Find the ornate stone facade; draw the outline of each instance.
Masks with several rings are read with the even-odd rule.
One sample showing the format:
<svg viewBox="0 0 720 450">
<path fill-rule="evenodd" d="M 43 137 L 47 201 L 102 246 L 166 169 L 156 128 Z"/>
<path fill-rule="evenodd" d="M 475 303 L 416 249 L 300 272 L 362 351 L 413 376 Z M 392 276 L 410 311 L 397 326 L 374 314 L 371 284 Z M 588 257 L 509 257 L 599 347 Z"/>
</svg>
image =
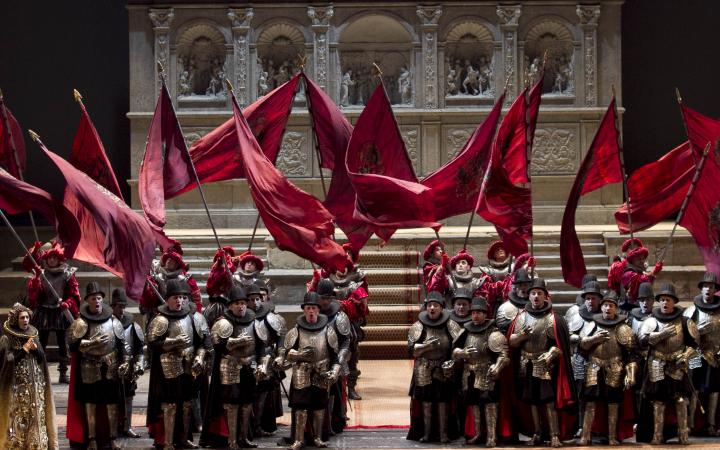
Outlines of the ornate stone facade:
<svg viewBox="0 0 720 450">
<path fill-rule="evenodd" d="M 549 221 L 563 208 L 572 179 L 610 99 L 612 84 L 621 92 L 620 55 L 620 3 L 609 0 L 598 0 L 594 3 L 565 0 L 540 4 L 531 1 L 503 2 L 479 1 L 471 8 L 454 2 L 380 3 L 371 9 L 358 4 L 253 2 L 252 9 L 221 2 L 213 5 L 173 4 L 160 8 L 135 0 L 129 5 L 130 34 L 132 154 L 131 159 L 134 186 L 154 104 L 150 99 L 159 92 L 154 61 L 161 61 L 168 75 L 168 85 L 190 144 L 229 117 L 229 106 L 222 79 L 232 80 L 239 103 L 247 106 L 302 69 L 317 82 L 354 122 L 380 80 L 372 65 L 377 64 L 397 118 L 405 144 L 420 179 L 451 159 L 465 144 L 475 127 L 484 119 L 507 82 L 508 105 L 524 88 L 538 79 L 544 68 L 543 100 L 531 163 L 535 201 L 547 207 Z M 278 159 L 278 167 L 311 193 L 322 195 L 312 135 L 301 86 Z M 221 195 L 228 190 L 208 186 L 207 192 L 221 217 L 225 207 L 229 224 L 246 225 L 245 215 L 252 222 L 252 203 L 243 179 L 217 185 L 233 186 L 232 200 Z M 167 202 L 170 209 L 192 207 L 198 200 L 191 194 Z M 596 196 L 602 209 L 615 196 Z M 544 208 L 535 219 L 542 223 Z"/>
</svg>

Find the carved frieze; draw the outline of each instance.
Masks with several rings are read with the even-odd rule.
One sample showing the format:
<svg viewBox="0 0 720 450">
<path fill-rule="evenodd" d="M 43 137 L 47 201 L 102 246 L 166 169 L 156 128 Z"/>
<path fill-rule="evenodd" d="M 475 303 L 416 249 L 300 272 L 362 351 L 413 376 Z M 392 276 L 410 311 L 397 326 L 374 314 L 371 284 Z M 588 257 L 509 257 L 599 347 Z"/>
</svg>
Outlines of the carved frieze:
<svg viewBox="0 0 720 450">
<path fill-rule="evenodd" d="M 198 140 L 208 134 L 211 129 L 198 129 L 200 130 L 185 131 L 184 136 L 186 144 L 189 148 Z"/>
<path fill-rule="evenodd" d="M 505 78 L 508 80 L 506 101 L 509 103 L 517 94 L 517 85 L 519 81 L 517 75 L 517 32 L 519 20 L 522 12 L 521 5 L 498 5 L 496 12 L 501 21 L 500 28 L 502 32 L 502 49 Z"/>
<path fill-rule="evenodd" d="M 314 33 L 314 61 L 315 81 L 321 88 L 326 89 L 328 82 L 328 64 L 329 54 L 327 33 L 329 28 L 329 22 L 334 14 L 333 6 L 321 7 L 315 7 L 309 6 L 307 12 L 308 17 L 311 19 L 311 27 Z"/>
<path fill-rule="evenodd" d="M 153 25 L 154 39 L 154 56 L 156 61 L 161 63 L 166 71 L 169 67 L 169 40 L 168 36 L 171 24 L 174 18 L 174 12 L 173 8 L 150 8 L 148 15 Z M 161 85 L 159 77 L 157 77 L 156 84 L 156 96 L 159 94 Z"/>
<path fill-rule="evenodd" d="M 276 163 L 276 167 L 286 175 L 299 177 L 310 175 L 309 160 L 307 141 L 307 134 L 299 131 L 289 131 L 285 133 L 277 159 Z"/>
<path fill-rule="evenodd" d="M 597 28 L 600 15 L 600 5 L 578 5 L 576 11 L 578 17 L 580 21 L 583 32 L 583 39 L 582 46 L 584 69 L 585 99 L 585 106 L 597 106 Z"/>
<path fill-rule="evenodd" d="M 235 68 L 235 94 L 238 101 L 241 106 L 249 103 L 249 87 L 250 82 L 249 77 L 249 51 L 248 34 L 252 20 L 254 17 L 254 12 L 252 8 L 246 8 L 242 9 L 230 8 L 228 11 L 228 18 L 231 23 L 231 27 L 233 34 L 233 49 Z"/>
<path fill-rule="evenodd" d="M 465 145 L 472 134 L 474 130 L 472 127 L 465 127 L 463 128 L 451 128 L 446 131 L 446 161 L 448 161 L 455 157 L 458 153 Z"/>
<path fill-rule="evenodd" d="M 578 141 L 577 130 L 573 128 L 547 127 L 536 128 L 531 159 L 531 173 L 536 174 L 573 174 L 577 171 L 578 157 Z"/>
<path fill-rule="evenodd" d="M 437 39 L 438 21 L 443 12 L 441 6 L 418 6 L 416 12 L 421 21 L 423 35 L 422 46 L 424 73 L 424 96 L 423 103 L 426 108 L 436 108 L 438 105 L 438 99 L 437 84 L 438 86 L 437 71 L 438 64 L 437 57 Z M 411 98 L 404 99 L 402 103 L 411 103 Z"/>
<path fill-rule="evenodd" d="M 420 155 L 421 149 L 419 146 L 419 127 L 401 127 L 400 129 L 402 138 L 404 142 L 406 149 L 416 174 L 419 175 L 421 168 L 421 160 Z"/>
</svg>

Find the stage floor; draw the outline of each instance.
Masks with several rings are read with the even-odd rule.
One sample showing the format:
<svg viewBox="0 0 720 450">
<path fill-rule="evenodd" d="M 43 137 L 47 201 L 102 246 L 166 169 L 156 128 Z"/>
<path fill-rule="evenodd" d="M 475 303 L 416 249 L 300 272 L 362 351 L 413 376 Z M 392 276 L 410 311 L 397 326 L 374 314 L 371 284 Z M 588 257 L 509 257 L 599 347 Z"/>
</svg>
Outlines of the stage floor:
<svg viewBox="0 0 720 450">
<path fill-rule="evenodd" d="M 464 447 L 464 439 L 458 439 L 447 445 L 423 444 L 405 439 L 406 429 L 409 424 L 409 398 L 407 394 L 412 370 L 412 360 L 372 360 L 360 362 L 361 376 L 359 382 L 358 391 L 364 399 L 360 401 L 351 401 L 348 416 L 350 417 L 349 430 L 331 439 L 330 448 L 347 449 L 355 448 L 370 449 L 398 449 L 421 448 L 426 449 Z M 138 380 L 138 393 L 134 402 L 133 428 L 143 437 L 139 439 L 124 439 L 120 441 L 124 448 L 142 449 L 152 449 L 152 442 L 147 436 L 147 431 L 145 427 L 145 410 L 147 403 L 148 374 Z M 61 450 L 69 448 L 65 435 L 68 386 L 53 383 L 53 389 L 58 415 L 60 443 Z M 280 420 L 282 425 L 277 436 L 255 440 L 262 448 L 283 448 L 277 445 L 278 438 L 289 434 L 290 413 L 286 413 Z M 691 446 L 698 449 L 720 449 L 720 438 L 693 438 Z M 57 364 L 51 364 L 50 371 L 53 382 L 57 381 Z M 637 445 L 630 441 L 625 441 L 624 448 L 632 446 L 654 448 L 658 447 L 646 445 Z M 573 446 L 572 442 L 568 442 L 565 448 L 586 448 Z M 665 448 L 675 447 L 672 440 Z"/>
</svg>

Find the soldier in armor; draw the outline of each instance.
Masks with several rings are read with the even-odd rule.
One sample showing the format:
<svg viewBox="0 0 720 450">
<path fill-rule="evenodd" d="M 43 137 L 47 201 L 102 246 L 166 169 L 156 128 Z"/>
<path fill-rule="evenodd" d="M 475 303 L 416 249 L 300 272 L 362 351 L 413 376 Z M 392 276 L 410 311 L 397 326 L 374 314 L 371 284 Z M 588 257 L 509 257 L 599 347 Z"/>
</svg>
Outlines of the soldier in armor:
<svg viewBox="0 0 720 450">
<path fill-rule="evenodd" d="M 147 349 L 145 343 L 145 337 L 142 329 L 139 324 L 135 322 L 133 314 L 124 311 L 128 302 L 125 290 L 121 288 L 113 289 L 110 305 L 114 316 L 122 324 L 124 331 L 124 337 L 131 351 L 130 368 L 122 379 L 122 394 L 124 402 L 124 415 L 123 419 L 119 425 L 121 434 L 131 438 L 138 438 L 141 436 L 131 429 L 131 424 L 133 408 L 133 401 L 137 388 L 137 379 L 144 374 L 145 368 L 145 356 Z"/>
<path fill-rule="evenodd" d="M 86 444 L 88 450 L 97 450 L 98 442 L 104 439 L 97 434 L 98 405 L 105 405 L 107 413 L 109 446 L 114 450 L 121 449 L 117 441 L 119 403 L 121 403 L 121 380 L 130 370 L 132 350 L 125 339 L 124 330 L 120 321 L 113 316 L 111 309 L 102 303 L 105 296 L 97 282 L 92 282 L 87 285 L 85 298 L 78 317 L 68 330 L 68 341 L 72 352 L 76 353 L 71 371 L 71 379 L 74 383 L 73 398 L 68 398 L 68 410 L 73 411 L 72 402 L 84 403 L 85 421 L 79 428 L 74 421 L 82 418 L 69 419 L 67 434 L 71 442 Z"/>
<path fill-rule="evenodd" d="M 35 261 L 40 260 L 41 267 L 34 267 L 29 257 L 24 261 L 24 265 L 31 268 L 35 275 L 27 281 L 28 305 L 33 310 L 32 325 L 38 329 L 41 348 L 47 348 L 48 340 L 51 333 L 55 334 L 58 349 L 59 373 L 58 383 L 68 384 L 67 370 L 69 361 L 69 353 L 65 337 L 66 331 L 78 314 L 80 306 L 80 299 L 79 286 L 75 276 L 76 268 L 67 264 L 63 249 L 56 241 L 48 251 L 40 252 L 39 241 L 32 250 Z M 61 297 L 57 298 L 52 290 Z M 48 281 L 53 289 L 47 285 Z"/>
<path fill-rule="evenodd" d="M 618 255 L 613 258 L 613 262 L 608 271 L 608 288 L 615 291 L 620 298 L 622 294 L 622 276 L 627 266 L 627 253 L 636 248 L 640 248 L 644 246 L 641 240 L 637 238 L 632 238 L 624 241 L 621 247 L 621 255 Z"/>
<path fill-rule="evenodd" d="M 479 444 L 482 433 L 482 417 L 484 412 L 486 431 L 486 447 L 492 447 L 496 446 L 497 436 L 498 403 L 500 392 L 498 379 L 504 367 L 509 364 L 508 343 L 506 338 L 496 327 L 493 320 L 487 318 L 489 309 L 486 300 L 481 297 L 474 297 L 470 308 L 472 320 L 464 323 L 460 336 L 453 343 L 454 349 L 452 355 L 453 360 L 457 362 L 462 361 L 463 366 L 460 386 L 464 397 L 464 404 L 470 406 L 472 410 L 475 433 L 472 437 L 466 440 L 467 444 Z"/>
<path fill-rule="evenodd" d="M 643 387 L 644 397 L 653 403 L 653 432 L 651 444 L 659 445 L 664 443 L 665 410 L 667 403 L 674 404 L 677 420 L 679 442 L 686 445 L 689 441 L 687 423 L 688 401 L 694 391 L 688 373 L 689 359 L 694 355 L 699 336 L 697 326 L 694 321 L 683 316 L 683 309 L 675 305 L 679 300 L 671 283 L 664 283 L 655 297 L 659 307 L 653 309 L 652 317 L 645 320 L 640 331 L 640 344 L 649 347 L 645 379 Z M 650 426 L 646 421 L 641 421 L 638 425 L 638 437 L 644 434 L 641 428 Z"/>
<path fill-rule="evenodd" d="M 492 277 L 496 281 L 504 280 L 511 272 L 511 262 L 512 258 L 502 241 L 500 240 L 491 243 L 487 252 L 488 263 L 488 267 L 481 267 L 481 270 Z"/>
<path fill-rule="evenodd" d="M 693 304 L 684 311 L 684 316 L 696 323 L 699 334 L 699 341 L 698 354 L 690 360 L 690 366 L 693 383 L 699 395 L 705 406 L 705 434 L 712 436 L 719 436 L 716 427 L 716 419 L 718 400 L 718 394 L 720 389 L 720 298 L 716 294 L 720 288 L 716 274 L 707 272 L 698 284 L 701 293 L 694 298 Z M 697 396 L 691 396 L 688 422 L 691 431 L 694 427 L 694 418 L 698 400 Z"/>
<path fill-rule="evenodd" d="M 639 247 L 631 249 L 627 254 L 627 264 L 626 264 L 621 278 L 622 288 L 625 294 L 625 302 L 621 308 L 625 310 L 631 310 L 637 306 L 637 295 L 640 284 L 644 282 L 653 282 L 656 276 L 662 269 L 663 265 L 661 261 L 658 261 L 653 269 L 649 272 L 645 272 L 646 268 L 649 251 L 646 247 Z"/>
<path fill-rule="evenodd" d="M 569 334 L 564 318 L 552 310 L 544 279 L 536 278 L 531 286 L 527 306 L 516 317 L 509 329 L 509 346 L 515 350 L 516 385 L 518 389 L 518 399 L 531 407 L 532 421 L 532 430 L 520 430 L 531 431 L 531 437 L 527 445 L 541 445 L 542 439 L 540 408 L 544 407 L 549 425 L 550 445 L 556 447 L 562 447 L 558 415 L 558 411 L 572 405 L 575 401 L 575 386 L 571 378 Z"/>
<path fill-rule="evenodd" d="M 158 308 L 158 313 L 148 325 L 147 342 L 151 350 L 152 359 L 149 388 L 147 419 L 148 428 L 156 446 L 164 445 L 164 450 L 174 450 L 175 444 L 188 448 L 199 448 L 192 441 L 191 424 L 193 401 L 198 396 L 196 378 L 204 371 L 207 342 L 205 338 L 209 333 L 207 324 L 203 316 L 197 312 L 191 313 L 188 302 L 191 289 L 186 280 L 172 279 L 167 282 L 166 291 L 166 303 Z"/>
<path fill-rule="evenodd" d="M 444 294 L 448 288 L 446 273 L 448 269 L 449 257 L 445 252 L 445 246 L 440 240 L 434 240 L 424 249 L 423 256 L 425 262 L 423 266 L 423 283 L 426 292 L 437 291 Z"/>
<path fill-rule="evenodd" d="M 450 319 L 457 323 L 461 328 L 472 319 L 472 317 L 470 308 L 473 297 L 473 292 L 466 288 L 459 288 L 454 293 L 451 300 L 452 305 L 452 309 L 450 312 Z"/>
<path fill-rule="evenodd" d="M 232 450 L 258 447 L 250 438 L 250 421 L 253 403 L 256 393 L 256 378 L 261 379 L 267 376 L 271 356 L 266 351 L 266 346 L 261 332 L 257 328 L 254 311 L 248 307 L 248 297 L 242 287 L 236 285 L 231 289 L 228 310 L 214 324 L 211 331 L 212 340 L 215 350 L 215 360 L 208 404 L 201 440 L 206 444 L 225 445 Z M 218 434 L 217 425 L 224 414 L 228 429 L 227 440 Z"/>
<path fill-rule="evenodd" d="M 505 285 L 504 281 L 494 282 L 490 276 L 483 273 L 477 278 L 472 270 L 474 263 L 474 257 L 463 249 L 450 259 L 450 272 L 448 276 L 448 283 L 450 296 L 461 287 L 470 291 L 474 295 L 479 295 L 486 298 L 492 310 L 494 310 L 494 305 L 497 298 L 501 298 L 503 289 Z"/>
<path fill-rule="evenodd" d="M 253 428 L 255 436 L 272 436 L 277 429 L 276 418 L 282 416 L 282 404 L 280 394 L 280 386 L 281 378 L 271 363 L 277 355 L 278 346 L 282 344 L 287 331 L 285 319 L 271 310 L 270 304 L 262 301 L 263 297 L 261 286 L 257 283 L 250 286 L 247 292 L 249 300 L 248 306 L 254 310 L 257 334 L 264 345 L 263 354 L 267 356 L 262 359 L 259 368 L 262 375 L 257 381 L 256 394 L 253 405 Z"/>
<path fill-rule="evenodd" d="M 600 312 L 600 305 L 603 295 L 599 283 L 592 281 L 584 285 L 580 295 L 583 302 L 580 306 L 576 305 L 571 306 L 565 314 L 565 318 L 570 332 L 571 358 L 573 373 L 573 378 L 578 392 L 581 392 L 584 386 L 586 369 L 586 352 L 578 347 L 582 332 L 587 332 L 595 327 L 594 315 Z M 581 419 L 584 415 L 584 401 L 582 396 L 579 403 L 579 416 Z"/>
<path fill-rule="evenodd" d="M 335 327 L 329 326 L 327 316 L 320 314 L 320 306 L 318 294 L 314 292 L 306 292 L 301 307 L 304 313 L 298 317 L 295 327 L 289 330 L 275 360 L 277 367 L 283 367 L 286 361 L 291 363 L 293 370 L 290 387 L 289 405 L 292 409 L 293 423 L 291 450 L 298 450 L 304 446 L 305 430 L 308 419 L 308 414 L 312 412 L 313 443 L 316 447 L 325 448 L 329 444 L 322 440 L 323 425 L 329 398 L 328 393 L 329 388 L 337 383 L 340 376 L 341 366 L 337 355 L 340 349 Z"/>
<path fill-rule="evenodd" d="M 618 428 L 621 406 L 625 397 L 624 391 L 629 389 L 636 383 L 638 366 L 635 360 L 635 338 L 631 328 L 626 323 L 626 316 L 618 314 L 618 299 L 615 291 L 609 290 L 602 300 L 601 305 L 602 313 L 594 315 L 594 321 L 590 327 L 584 327 L 580 333 L 579 349 L 586 354 L 587 365 L 581 395 L 585 405 L 580 445 L 587 445 L 591 444 L 593 423 L 597 401 L 607 404 L 607 420 L 608 442 L 611 446 L 620 445 L 620 441 L 632 434 L 632 422 L 623 421 L 623 432 L 618 441 Z"/>
<path fill-rule="evenodd" d="M 652 317 L 653 306 L 655 299 L 652 283 L 644 282 L 639 285 L 637 301 L 638 307 L 631 310 L 628 316 L 628 324 L 632 330 L 637 344 L 636 349 L 638 369 L 638 374 L 642 375 L 646 373 L 646 362 L 648 358 L 648 345 L 641 345 L 640 338 L 640 331 L 645 321 Z M 651 402 L 647 401 L 642 392 L 642 383 L 639 382 L 634 385 L 635 415 L 636 419 L 644 417 L 652 417 L 653 411 Z M 636 440 L 639 442 L 649 442 L 652 437 L 652 427 L 646 427 L 644 430 L 641 428 L 637 430 Z M 640 433 L 644 431 L 647 434 L 644 436 Z"/>
<path fill-rule="evenodd" d="M 519 269 L 516 273 L 512 280 L 512 289 L 508 295 L 508 300 L 498 306 L 495 316 L 495 322 L 501 332 L 506 333 L 519 312 L 524 309 L 527 303 L 528 299 L 529 290 L 532 285 L 532 280 L 525 269 Z"/>
<path fill-rule="evenodd" d="M 238 267 L 232 277 L 234 282 L 239 284 L 246 289 L 256 281 L 261 279 L 261 273 L 264 268 L 264 263 L 260 258 L 248 250 L 240 255 L 237 267 Z"/>
<path fill-rule="evenodd" d="M 338 362 L 341 366 L 341 376 L 347 377 L 349 370 L 348 363 L 350 356 L 350 349 L 353 345 L 354 336 L 350 320 L 346 313 L 342 310 L 342 306 L 336 299 L 335 284 L 329 279 L 322 279 L 318 284 L 317 293 L 319 297 L 320 313 L 326 316 L 328 320 L 328 327 L 333 328 L 338 340 Z M 343 431 L 347 421 L 346 411 L 347 406 L 344 393 L 344 384 L 341 377 L 329 390 L 328 416 L 330 420 L 329 427 L 330 435 Z"/>
<path fill-rule="evenodd" d="M 460 335 L 462 328 L 456 323 L 450 320 L 450 312 L 446 310 L 444 296 L 436 291 L 430 291 L 425 300 L 425 309 L 419 313 L 418 320 L 410 328 L 408 335 L 408 350 L 411 357 L 415 358 L 410 389 L 411 403 L 411 423 L 407 439 L 423 442 L 439 441 L 443 443 L 448 443 L 457 436 L 456 423 L 450 415 L 449 401 L 452 397 L 455 389 L 453 377 L 452 342 Z M 413 415 L 413 404 L 421 403 L 421 416 Z M 433 423 L 438 423 L 438 429 L 433 429 Z"/>
<path fill-rule="evenodd" d="M 209 297 L 210 304 L 208 308 L 215 302 L 222 302 L 224 307 L 227 303 L 227 297 L 232 287 L 232 276 L 236 269 L 235 262 L 235 251 L 233 247 L 229 246 L 225 246 L 216 251 L 206 285 L 206 291 Z M 224 313 L 224 309 L 216 316 L 217 318 Z M 214 315 L 219 312 L 217 310 L 212 313 Z M 207 322 L 211 326 L 211 322 Z"/>
<path fill-rule="evenodd" d="M 158 307 L 162 304 L 162 299 L 158 297 L 157 292 L 164 298 L 168 297 L 167 290 L 167 283 L 171 280 L 181 280 L 188 284 L 190 291 L 189 299 L 194 303 L 195 307 L 198 312 L 202 312 L 202 303 L 201 294 L 196 281 L 187 273 L 189 266 L 185 264 L 182 256 L 183 252 L 179 245 L 170 248 L 164 252 L 159 262 L 157 260 L 153 261 L 151 273 L 148 277 L 140 302 L 140 312 L 146 316 L 146 324 L 150 323 L 157 312 Z"/>
</svg>

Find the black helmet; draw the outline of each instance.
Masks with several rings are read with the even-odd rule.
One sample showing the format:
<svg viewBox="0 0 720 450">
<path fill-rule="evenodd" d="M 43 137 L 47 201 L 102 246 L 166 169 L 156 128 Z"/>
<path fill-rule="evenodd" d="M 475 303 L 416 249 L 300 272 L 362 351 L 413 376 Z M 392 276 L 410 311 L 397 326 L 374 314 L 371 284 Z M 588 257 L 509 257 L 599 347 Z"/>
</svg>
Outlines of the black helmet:
<svg viewBox="0 0 720 450">
<path fill-rule="evenodd" d="M 111 297 L 111 301 L 110 306 L 121 305 L 127 307 L 128 301 L 125 290 L 122 288 L 117 288 L 112 291 Z"/>
<path fill-rule="evenodd" d="M 596 281 L 591 281 L 585 284 L 584 285 L 581 294 L 582 297 L 585 298 L 585 295 L 592 293 L 596 294 L 601 297 L 603 296 L 602 289 L 601 291 L 600 284 Z"/>
<path fill-rule="evenodd" d="M 166 298 L 172 297 L 172 296 L 185 294 L 186 295 L 190 295 L 190 288 L 188 283 L 183 279 L 178 279 L 174 278 L 167 281 L 166 288 Z"/>
<path fill-rule="evenodd" d="M 472 293 L 469 289 L 465 288 L 458 288 L 454 293 L 452 297 L 451 302 L 454 306 L 455 301 L 459 299 L 464 299 L 470 301 L 472 300 Z"/>
<path fill-rule="evenodd" d="M 234 284 L 231 289 L 229 295 L 229 303 L 233 303 L 233 302 L 242 300 L 247 301 L 248 297 L 246 292 L 241 285 Z"/>
<path fill-rule="evenodd" d="M 638 291 L 637 300 L 648 298 L 654 299 L 655 296 L 652 283 L 648 282 L 644 282 L 639 285 Z"/>
<path fill-rule="evenodd" d="M 706 272 L 703 277 L 703 278 L 698 284 L 698 288 L 702 288 L 702 284 L 707 283 L 712 283 L 714 284 L 716 289 L 720 290 L 720 283 L 718 283 L 718 280 L 717 275 L 711 272 Z"/>
<path fill-rule="evenodd" d="M 100 284 L 97 282 L 91 282 L 87 284 L 86 289 L 86 293 L 84 297 L 85 300 L 88 296 L 99 294 L 104 298 L 106 296 L 105 294 L 100 287 Z"/>
<path fill-rule="evenodd" d="M 439 303 L 444 309 L 445 305 L 445 298 L 440 292 L 436 291 L 432 291 L 427 294 L 427 295 L 424 301 L 425 306 L 431 302 L 434 302 Z"/>
<path fill-rule="evenodd" d="M 607 302 L 611 302 L 618 306 L 618 297 L 617 293 L 613 290 L 608 290 L 603 296 L 601 303 L 601 305 Z"/>
<path fill-rule="evenodd" d="M 671 283 L 665 283 L 661 285 L 660 291 L 656 293 L 655 297 L 656 301 L 661 296 L 669 296 L 673 298 L 676 304 L 679 300 L 674 285 Z"/>
<path fill-rule="evenodd" d="M 523 268 L 519 268 L 516 273 L 512 283 L 515 285 L 515 284 L 526 283 L 532 283 L 532 279 L 527 272 L 527 270 Z"/>
<path fill-rule="evenodd" d="M 304 296 L 303 301 L 301 304 L 301 308 L 305 308 L 303 307 L 307 305 L 312 305 L 320 307 L 318 294 L 315 292 L 307 292 Z"/>
<path fill-rule="evenodd" d="M 247 289 L 246 293 L 247 297 L 254 295 L 262 296 L 262 291 L 260 287 L 260 286 L 255 283 L 252 283 Z"/>
<path fill-rule="evenodd" d="M 546 295 L 550 295 L 547 289 L 545 280 L 542 278 L 536 278 L 532 283 L 531 287 L 530 287 L 529 291 L 531 291 L 534 289 L 539 289 L 544 291 Z"/>
<path fill-rule="evenodd" d="M 481 311 L 488 312 L 488 307 L 487 300 L 483 297 L 474 297 L 471 304 L 470 309 L 471 313 L 473 311 Z"/>
<path fill-rule="evenodd" d="M 323 297 L 327 298 L 328 297 L 335 298 L 336 296 L 334 289 L 334 284 L 330 279 L 325 278 L 320 280 L 317 287 L 316 291 L 319 297 Z"/>
</svg>

